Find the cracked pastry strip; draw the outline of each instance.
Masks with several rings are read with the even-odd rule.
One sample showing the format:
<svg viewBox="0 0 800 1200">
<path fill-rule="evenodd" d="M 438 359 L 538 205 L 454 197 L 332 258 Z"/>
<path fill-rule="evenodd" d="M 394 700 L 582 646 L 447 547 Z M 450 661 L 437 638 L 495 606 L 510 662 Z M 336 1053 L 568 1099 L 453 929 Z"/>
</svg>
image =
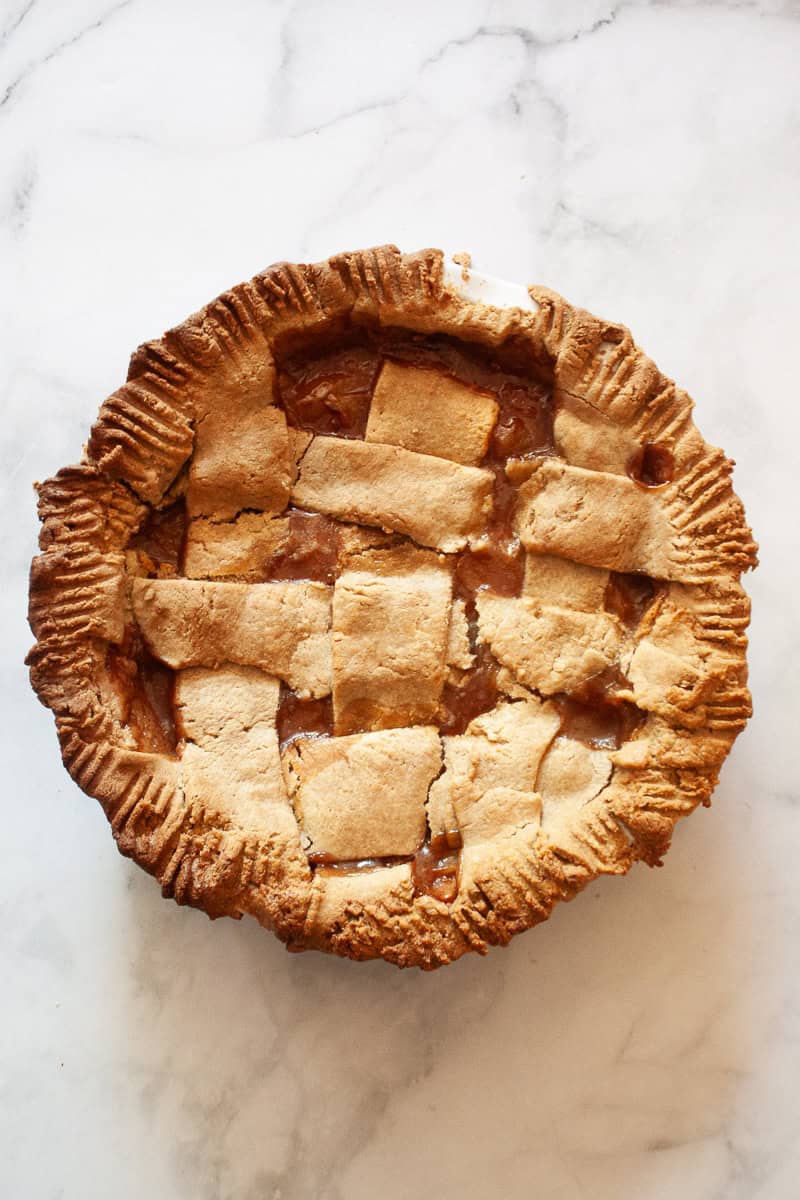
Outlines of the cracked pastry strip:
<svg viewBox="0 0 800 1200">
<path fill-rule="evenodd" d="M 587 469 L 621 475 L 625 475 L 631 462 L 640 450 L 640 444 L 635 433 L 623 424 L 612 420 L 592 405 L 568 393 L 560 392 L 556 396 L 556 407 L 554 419 L 554 434 L 559 453 L 568 464 Z"/>
<path fill-rule="evenodd" d="M 297 482 L 292 490 L 292 503 L 349 521 L 370 524 L 405 534 L 422 545 L 453 553 L 482 533 L 493 485 L 492 472 L 394 446 L 321 436 L 314 438 L 300 462 Z"/>
<path fill-rule="evenodd" d="M 215 666 L 226 662 L 257 666 L 285 680 L 300 696 L 324 696 L 331 689 L 330 625 L 331 589 L 322 584 L 286 582 L 249 584 L 178 580 L 132 580 L 132 605 L 137 622 L 153 654 L 172 667 Z"/>
<path fill-rule="evenodd" d="M 184 572 L 190 578 L 230 579 L 250 582 L 300 580 L 332 583 L 335 576 L 340 550 L 340 527 L 325 515 L 290 509 L 280 516 L 272 516 L 266 513 L 242 513 L 232 521 L 221 522 L 196 519 L 188 524 L 185 549 Z"/>
<path fill-rule="evenodd" d="M 411 855 L 419 849 L 425 837 L 425 804 L 429 787 L 441 768 L 441 742 L 434 727 L 385 730 L 343 737 L 295 739 L 284 751 L 283 766 L 294 809 L 311 855 L 324 855 L 328 860 L 350 862 L 361 859 Z"/>
<path fill-rule="evenodd" d="M 499 409 L 497 402 L 491 393 L 466 385 L 440 371 L 389 361 L 383 363 L 374 390 L 366 431 L 366 441 L 402 446 L 409 450 L 476 466 L 486 454 Z"/>
<path fill-rule="evenodd" d="M 513 793 L 511 807 L 517 815 L 524 813 L 526 823 L 537 822 L 540 811 L 536 780 L 540 762 L 559 727 L 560 717 L 555 706 L 532 698 L 524 701 L 499 703 L 492 711 L 473 720 L 464 734 L 443 738 L 445 770 L 431 787 L 430 806 L 444 813 L 452 811 L 466 847 L 470 840 L 490 838 L 494 829 L 506 826 L 508 819 L 501 801 L 507 792 Z"/>
<path fill-rule="evenodd" d="M 236 577 L 260 579 L 275 556 L 286 543 L 289 530 L 288 518 L 282 515 L 276 516 L 261 512 L 242 512 L 232 521 L 228 522 L 199 518 L 189 522 L 186 535 L 184 566 L 185 575 L 192 579 Z"/>
<path fill-rule="evenodd" d="M 632 480 L 622 476 L 590 471 L 548 459 L 539 463 L 530 478 L 520 485 L 515 525 L 522 544 L 530 551 L 553 553 L 593 566 L 623 572 L 638 572 L 665 579 L 682 577 L 684 567 L 675 554 L 676 532 L 671 523 L 662 493 L 644 490 Z"/>
<path fill-rule="evenodd" d="M 447 666 L 459 670 L 467 670 L 473 665 L 475 657 L 470 648 L 469 627 L 466 612 L 466 602 L 461 598 L 454 598 L 451 606 L 447 637 L 446 660 Z"/>
<path fill-rule="evenodd" d="M 509 668 L 523 685 L 547 695 L 570 690 L 602 671 L 616 661 L 622 644 L 623 630 L 616 619 L 604 613 L 584 613 L 540 604 L 530 597 L 506 598 L 484 590 L 477 597 L 480 637 L 485 640 L 500 663 Z"/>
<path fill-rule="evenodd" d="M 499 838 L 515 836 L 521 830 L 539 827 L 542 815 L 542 801 L 540 795 L 532 791 L 523 791 L 510 787 L 501 786 L 488 788 L 462 811 L 460 832 L 464 848 L 468 850 L 475 846 Z"/>
<path fill-rule="evenodd" d="M 537 787 L 542 799 L 543 809 L 543 827 L 547 830 L 565 820 L 571 820 L 574 815 L 574 810 L 591 801 L 606 785 L 611 777 L 612 761 L 608 751 L 592 748 L 568 737 L 557 736 L 551 745 L 541 763 L 537 780 Z"/>
<path fill-rule="evenodd" d="M 446 671 L 445 654 L 447 645 L 451 598 L 451 573 L 434 553 L 404 546 L 392 549 L 366 551 L 352 557 L 348 568 L 336 581 L 333 596 L 333 631 L 332 642 L 334 726 L 336 734 L 428 723 L 436 719 Z"/>
<path fill-rule="evenodd" d="M 182 757 L 184 787 L 187 802 L 202 809 L 210 807 L 228 813 L 242 828 L 283 834 L 299 846 L 299 834 L 284 782 L 274 724 L 280 681 L 253 667 L 228 667 L 220 669 L 196 668 L 178 672 L 175 693 L 176 708 L 186 743 Z"/>
</svg>

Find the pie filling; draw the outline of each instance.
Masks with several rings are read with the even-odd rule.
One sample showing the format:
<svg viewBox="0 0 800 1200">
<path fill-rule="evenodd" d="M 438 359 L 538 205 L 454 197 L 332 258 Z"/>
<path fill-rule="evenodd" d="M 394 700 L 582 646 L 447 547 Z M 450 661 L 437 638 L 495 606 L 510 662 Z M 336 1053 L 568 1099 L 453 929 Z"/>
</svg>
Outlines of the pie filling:
<svg viewBox="0 0 800 1200">
<path fill-rule="evenodd" d="M 568 692 L 555 697 L 561 717 L 560 733 L 596 749 L 616 750 L 637 731 L 645 719 L 645 714 L 632 703 L 619 696 L 620 692 L 631 687 L 618 665 L 613 665 Z"/>
<path fill-rule="evenodd" d="M 654 601 L 659 585 L 650 577 L 633 573 L 610 572 L 603 599 L 604 607 L 606 611 L 615 615 L 628 629 L 634 629 L 638 626 L 647 610 Z"/>
<path fill-rule="evenodd" d="M 177 755 L 179 740 L 175 701 L 175 672 L 151 654 L 137 627 L 130 625 L 120 646 L 109 644 L 106 667 L 122 705 L 121 720 L 132 732 L 139 749 L 172 757 Z"/>
<path fill-rule="evenodd" d="M 287 512 L 288 518 L 288 535 L 284 544 L 276 553 L 270 564 L 268 578 L 274 580 L 308 580 L 331 584 L 335 582 L 339 548 L 339 541 L 336 523 L 325 515 L 289 508 Z"/>
<path fill-rule="evenodd" d="M 387 867 L 410 865 L 414 896 L 429 895 L 448 903 L 455 899 L 458 889 L 458 880 L 462 839 L 457 829 L 431 837 L 428 833 L 419 850 L 414 855 L 400 856 L 384 856 L 350 860 L 341 860 L 332 855 L 323 853 L 312 853 L 308 855 L 310 865 L 321 877 L 351 875 Z"/>
<path fill-rule="evenodd" d="M 148 574 L 157 576 L 162 573 L 175 575 L 180 573 L 184 555 L 187 520 L 185 503 L 182 498 L 162 509 L 150 509 L 144 522 L 130 540 L 129 547 L 138 553 L 142 566 Z"/>
<path fill-rule="evenodd" d="M 188 494 L 149 514 L 129 544 L 130 573 L 155 581 L 183 578 L 235 598 L 221 616 L 187 608 L 180 651 L 162 649 L 163 623 L 148 625 L 150 645 L 134 621 L 122 645 L 109 647 L 107 669 L 120 698 L 121 718 L 140 749 L 178 757 L 185 742 L 174 704 L 175 670 L 190 666 L 217 667 L 229 661 L 260 668 L 281 680 L 275 722 L 280 753 L 309 771 L 308 741 L 326 739 L 364 757 L 365 780 L 382 753 L 392 768 L 393 736 L 412 726 L 430 727 L 448 743 L 471 738 L 470 723 L 508 701 L 543 705 L 558 716 L 546 738 L 567 737 L 595 750 L 614 750 L 637 732 L 646 715 L 630 701 L 630 685 L 619 664 L 619 640 L 636 629 L 663 587 L 647 575 L 578 567 L 596 593 L 600 635 L 587 635 L 576 673 L 540 685 L 518 669 L 511 688 L 506 658 L 515 654 L 514 612 L 570 644 L 567 626 L 596 618 L 569 610 L 570 596 L 544 595 L 526 574 L 537 552 L 523 547 L 514 524 L 520 489 L 546 457 L 557 461 L 552 388 L 544 370 L 534 370 L 515 346 L 493 352 L 449 338 L 353 327 L 323 346 L 294 347 L 277 361 L 276 407 L 295 460 L 283 507 L 260 508 L 244 503 L 232 518 L 217 519 L 192 502 L 192 465 L 182 484 Z M 463 834 L 453 819 L 433 827 L 426 804 L 433 776 L 407 803 L 416 813 L 402 853 L 384 853 L 378 840 L 334 851 L 309 837 L 308 861 L 318 876 L 330 877 L 410 864 L 413 892 L 451 902 L 457 895 Z M 234 624 L 252 626 L 257 585 L 318 584 L 304 602 L 331 606 L 328 632 L 285 590 L 275 600 L 297 631 L 285 646 L 250 636 L 248 657 L 226 658 Z M 668 448 L 648 443 L 630 461 L 627 474 L 645 489 L 660 489 L 672 480 L 675 464 Z M 511 635 L 486 637 L 477 600 L 485 594 L 523 607 L 509 610 Z M 524 799 L 533 786 L 498 778 L 497 785 Z M 303 832 L 305 777 L 300 774 L 297 814 Z M 423 805 L 425 837 L 413 847 L 419 812 Z M 367 736 L 385 729 L 385 746 Z"/>
<path fill-rule="evenodd" d="M 646 443 L 637 451 L 628 464 L 628 473 L 640 486 L 650 489 L 659 489 L 670 483 L 674 476 L 675 465 L 673 453 L 666 447 L 655 443 Z"/>
<path fill-rule="evenodd" d="M 281 750 L 297 737 L 310 735 L 321 736 L 330 736 L 333 732 L 333 717 L 332 700 L 330 696 L 316 699 L 299 697 L 295 691 L 282 682 L 276 716 L 276 729 Z"/>
</svg>

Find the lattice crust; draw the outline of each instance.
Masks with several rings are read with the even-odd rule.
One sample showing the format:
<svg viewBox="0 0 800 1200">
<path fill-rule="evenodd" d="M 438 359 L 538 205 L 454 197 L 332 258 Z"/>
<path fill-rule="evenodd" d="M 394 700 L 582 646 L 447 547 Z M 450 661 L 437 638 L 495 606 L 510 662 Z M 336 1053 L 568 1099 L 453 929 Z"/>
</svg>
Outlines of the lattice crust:
<svg viewBox="0 0 800 1200">
<path fill-rule="evenodd" d="M 750 714 L 745 658 L 749 606 L 737 575 L 755 564 L 755 547 L 731 486 L 731 465 L 691 424 L 691 401 L 633 343 L 629 332 L 571 307 L 551 291 L 530 288 L 536 311 L 494 309 L 464 300 L 447 283 L 439 250 L 403 256 L 393 246 L 352 253 L 310 266 L 278 264 L 219 298 L 132 357 L 127 382 L 103 404 L 82 463 L 40 485 L 41 554 L 33 560 L 29 619 L 37 641 L 28 658 L 34 689 L 55 714 L 65 766 L 103 805 L 121 851 L 159 879 L 164 893 L 214 916 L 251 914 L 291 945 L 430 968 L 489 947 L 544 919 L 600 873 L 624 873 L 636 859 L 657 863 L 667 848 L 677 818 L 708 801 L 728 749 Z M 299 347 L 345 335 L 396 336 L 399 329 L 482 348 L 550 383 L 555 412 L 547 455 L 515 459 L 513 444 L 526 409 L 505 413 L 483 367 L 467 381 L 434 349 L 426 360 L 384 355 L 378 362 L 363 423 L 343 436 L 334 426 L 300 428 L 281 401 L 280 366 Z M 512 513 L 525 560 L 512 596 L 491 584 L 470 604 L 457 590 L 465 547 L 485 553 L 503 499 L 498 436 L 509 455 L 508 479 L 518 488 Z M 624 735 L 585 746 L 570 723 L 598 679 L 613 678 L 614 711 L 636 715 Z M 178 565 L 148 570 L 147 551 L 136 550 L 154 509 L 168 513 L 177 500 L 188 516 Z M 310 579 L 292 566 L 297 507 L 325 515 L 314 519 L 326 570 Z M 485 673 L 489 709 L 443 737 L 438 726 L 451 696 Z M 138 655 L 154 663 L 148 704 L 166 696 L 175 670 L 173 716 L 159 729 L 142 698 L 129 696 Z M 298 709 L 302 728 L 312 730 L 282 745 L 287 695 Z M 632 619 L 614 598 L 621 587 L 644 597 Z M 313 734 L 313 725 L 302 726 L 303 713 L 329 725 L 329 737 Z M 647 478 L 668 461 L 668 478 Z"/>
<path fill-rule="evenodd" d="M 290 536 L 289 521 L 285 516 L 256 511 L 252 512 L 241 512 L 232 520 L 221 522 L 210 519 L 198 518 L 189 523 L 186 535 L 184 563 L 184 574 L 191 579 L 237 580 L 255 582 L 262 579 L 272 559 L 284 549 Z"/>
<path fill-rule="evenodd" d="M 568 824 L 575 820 L 578 810 L 598 796 L 610 780 L 613 768 L 610 754 L 606 751 L 589 747 L 569 737 L 557 736 L 552 743 L 540 767 L 537 779 L 537 788 L 544 801 L 546 827 Z"/>
<path fill-rule="evenodd" d="M 589 565 L 624 572 L 639 572 L 680 582 L 704 582 L 711 574 L 741 570 L 750 564 L 753 551 L 747 527 L 742 525 L 737 506 L 731 501 L 717 526 L 710 521 L 709 510 L 714 512 L 705 489 L 718 493 L 715 472 L 729 476 L 729 463 L 710 454 L 698 469 L 697 497 L 689 507 L 685 507 L 685 491 L 677 480 L 661 493 L 643 491 L 632 479 L 609 473 L 590 471 L 553 460 L 543 460 L 528 480 L 520 486 L 520 501 L 516 519 L 520 539 L 528 551 L 557 554 Z M 702 470 L 710 476 L 703 481 Z"/>
<path fill-rule="evenodd" d="M 565 460 L 572 465 L 606 473 L 626 475 L 628 465 L 641 445 L 635 433 L 626 425 L 619 425 L 591 404 L 562 390 L 554 420 L 554 434 L 557 448 Z"/>
<path fill-rule="evenodd" d="M 539 796 L 534 796 L 539 765 L 559 726 L 559 716 L 554 707 L 532 698 L 521 702 L 503 702 L 490 712 L 473 720 L 464 735 L 443 738 L 445 770 L 431 787 L 431 804 L 453 812 L 462 836 L 467 827 L 486 829 L 495 821 L 505 826 L 509 823 L 488 793 L 512 790 L 517 797 L 528 797 L 535 810 L 539 812 Z"/>
<path fill-rule="evenodd" d="M 225 796 L 227 812 L 237 824 L 256 833 L 280 833 L 300 849 L 299 833 L 284 785 L 275 721 L 280 682 L 255 668 L 226 667 L 212 670 L 198 668 L 179 672 L 176 689 L 176 702 L 181 718 L 186 745 L 182 757 L 185 794 L 188 802 L 202 807 L 208 796 Z"/>
<path fill-rule="evenodd" d="M 291 492 L 293 504 L 351 521 L 360 522 L 404 534 L 422 545 L 453 553 L 483 535 L 493 484 L 491 472 L 398 447 L 322 436 L 314 438 L 300 461 L 298 479 Z"/>
<path fill-rule="evenodd" d="M 282 512 L 288 501 L 294 470 L 285 415 L 272 407 L 251 412 L 219 414 L 214 420 L 210 416 L 197 426 L 194 452 L 189 469 L 186 496 L 188 513 L 194 517 L 212 516 L 217 520 L 231 519 L 245 509 L 256 509 L 270 515 Z M 228 430 L 236 431 L 233 439 L 228 434 Z"/>
</svg>

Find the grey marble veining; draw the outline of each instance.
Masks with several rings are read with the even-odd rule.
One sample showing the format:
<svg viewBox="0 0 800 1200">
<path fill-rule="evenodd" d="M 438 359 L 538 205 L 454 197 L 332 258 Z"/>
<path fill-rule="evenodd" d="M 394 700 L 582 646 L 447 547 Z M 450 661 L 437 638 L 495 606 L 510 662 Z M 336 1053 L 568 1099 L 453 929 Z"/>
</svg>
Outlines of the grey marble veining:
<svg viewBox="0 0 800 1200">
<path fill-rule="evenodd" d="M 177 1200 L 404 1200 L 408 1195 L 613 1200 L 794 1200 L 800 1194 L 797 1125 L 800 1096 L 798 622 L 797 217 L 800 177 L 800 5 L 794 0 L 713 3 L 492 0 L 422 2 L 203 0 L 0 2 L 0 338 L 5 585 L 0 591 L 4 765 L 0 1099 L 3 1196 L 18 1200 L 173 1197 Z M 748 583 L 755 603 L 750 655 L 756 716 L 726 765 L 713 807 L 680 826 L 664 869 L 599 883 L 507 948 L 428 976 L 286 952 L 252 922 L 215 922 L 162 901 L 154 883 L 116 853 L 99 806 L 81 794 L 61 768 L 50 715 L 33 700 L 21 660 L 32 639 L 25 623 L 26 574 L 37 531 L 31 482 L 76 459 L 101 399 L 121 381 L 131 349 L 274 259 L 307 259 L 381 241 L 471 250 L 478 269 L 514 280 L 546 283 L 587 308 L 628 324 L 649 354 L 696 397 L 700 429 L 738 461 L 735 480 L 762 548 L 762 566 Z"/>
</svg>

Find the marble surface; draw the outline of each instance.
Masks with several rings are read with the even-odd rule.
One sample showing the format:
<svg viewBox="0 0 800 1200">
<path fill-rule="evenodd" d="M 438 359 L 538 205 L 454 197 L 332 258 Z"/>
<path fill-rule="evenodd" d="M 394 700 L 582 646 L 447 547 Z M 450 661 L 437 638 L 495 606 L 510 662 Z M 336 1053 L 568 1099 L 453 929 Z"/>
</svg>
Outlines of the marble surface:
<svg viewBox="0 0 800 1200">
<path fill-rule="evenodd" d="M 797 217 L 800 175 L 800 9 L 797 0 L 714 3 L 327 0 L 2 0 L 0 10 L 0 191 L 3 546 L 7 578 L 0 594 L 3 722 L 2 1017 L 0 1024 L 0 1191 L 12 1200 L 166 1197 L 182 1200 L 402 1200 L 409 1195 L 604 1200 L 793 1200 L 799 1195 L 800 991 L 797 746 L 798 590 Z M 274 259 L 307 259 L 386 240 L 470 250 L 479 269 L 511 279 L 546 283 L 593 310 L 628 324 L 654 358 L 696 396 L 700 428 L 737 460 L 736 483 L 762 547 L 762 566 L 749 582 L 754 604 L 751 657 L 756 716 L 726 765 L 713 807 L 680 826 L 664 869 L 601 882 L 509 948 L 428 975 L 289 954 L 252 922 L 215 922 L 162 901 L 154 882 L 116 854 L 102 812 L 62 772 L 50 715 L 32 699 L 21 660 L 31 640 L 25 621 L 26 572 L 37 534 L 31 482 L 76 459 L 99 401 L 122 380 L 130 349 Z"/>
</svg>

